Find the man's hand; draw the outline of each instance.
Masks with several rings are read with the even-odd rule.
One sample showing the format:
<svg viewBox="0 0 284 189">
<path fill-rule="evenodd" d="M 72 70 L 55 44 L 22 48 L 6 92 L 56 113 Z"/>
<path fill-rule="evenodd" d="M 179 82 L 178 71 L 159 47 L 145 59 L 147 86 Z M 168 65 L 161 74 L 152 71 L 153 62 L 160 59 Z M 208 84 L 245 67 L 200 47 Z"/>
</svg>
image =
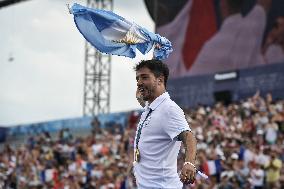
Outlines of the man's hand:
<svg viewBox="0 0 284 189">
<path fill-rule="evenodd" d="M 195 180 L 196 173 L 196 169 L 193 165 L 189 164 L 184 164 L 181 171 L 180 176 L 181 183 L 182 182 L 185 184 L 193 184 Z"/>
<path fill-rule="evenodd" d="M 139 104 L 143 107 L 145 107 L 145 100 L 144 102 L 143 97 L 137 87 L 136 92 L 136 98 Z"/>
<path fill-rule="evenodd" d="M 195 179 L 196 172 L 196 168 L 194 164 L 196 159 L 196 139 L 194 135 L 189 131 L 185 131 L 181 133 L 180 133 L 178 137 L 178 139 L 182 141 L 185 149 L 185 162 L 182 168 L 180 176 L 180 180 L 185 184 L 190 184 L 194 183 Z"/>
<path fill-rule="evenodd" d="M 131 165 L 133 164 L 129 165 L 126 172 L 126 176 L 132 176 L 133 174 L 133 165 Z"/>
<path fill-rule="evenodd" d="M 127 170 L 126 177 L 130 178 L 134 183 L 136 183 L 136 179 L 133 172 L 133 165 L 131 164 L 128 168 Z"/>
</svg>

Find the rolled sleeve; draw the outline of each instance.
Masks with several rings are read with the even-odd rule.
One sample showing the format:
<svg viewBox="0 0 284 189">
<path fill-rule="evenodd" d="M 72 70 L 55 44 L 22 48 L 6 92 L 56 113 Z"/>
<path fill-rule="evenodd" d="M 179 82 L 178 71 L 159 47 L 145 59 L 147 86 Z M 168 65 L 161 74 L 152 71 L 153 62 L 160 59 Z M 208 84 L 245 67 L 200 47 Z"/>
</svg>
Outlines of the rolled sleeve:
<svg viewBox="0 0 284 189">
<path fill-rule="evenodd" d="M 191 131 L 191 130 L 186 120 L 183 110 L 177 106 L 170 106 L 168 110 L 168 120 L 169 118 L 168 124 L 165 128 L 165 132 L 169 135 L 172 140 L 176 140 L 178 135 L 182 132 L 185 131 Z"/>
</svg>

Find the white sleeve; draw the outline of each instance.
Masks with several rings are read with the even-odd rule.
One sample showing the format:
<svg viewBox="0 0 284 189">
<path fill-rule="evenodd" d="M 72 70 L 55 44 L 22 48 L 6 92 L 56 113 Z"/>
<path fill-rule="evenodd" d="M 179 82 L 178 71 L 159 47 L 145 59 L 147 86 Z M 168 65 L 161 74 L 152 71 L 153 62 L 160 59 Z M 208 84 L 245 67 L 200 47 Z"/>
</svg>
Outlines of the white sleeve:
<svg viewBox="0 0 284 189">
<path fill-rule="evenodd" d="M 255 5 L 251 11 L 244 17 L 242 22 L 239 28 L 240 30 L 235 42 L 235 48 L 233 52 L 234 52 L 232 60 L 234 60 L 234 64 L 239 68 L 252 67 L 250 66 L 263 64 L 264 61 L 261 54 L 261 49 L 263 36 L 266 24 L 266 13 L 263 8 L 263 7 L 259 5 Z"/>
<path fill-rule="evenodd" d="M 245 16 L 243 20 L 245 29 L 250 31 L 258 38 L 262 39 L 266 24 L 266 13 L 263 7 L 259 5 L 255 5 L 249 13 Z"/>
<path fill-rule="evenodd" d="M 183 110 L 177 106 L 170 106 L 168 110 L 167 118 L 168 120 L 167 125 L 164 127 L 165 131 L 170 137 L 173 140 L 177 139 L 177 137 L 181 132 L 186 131 L 186 130 L 191 131 L 191 130 L 186 120 Z"/>
</svg>

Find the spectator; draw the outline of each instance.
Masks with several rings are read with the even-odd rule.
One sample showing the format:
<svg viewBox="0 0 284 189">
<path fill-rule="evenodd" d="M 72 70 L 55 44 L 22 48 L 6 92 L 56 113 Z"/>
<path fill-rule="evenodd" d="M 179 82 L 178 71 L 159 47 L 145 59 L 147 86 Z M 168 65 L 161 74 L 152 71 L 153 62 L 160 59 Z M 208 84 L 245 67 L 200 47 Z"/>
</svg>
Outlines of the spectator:
<svg viewBox="0 0 284 189">
<path fill-rule="evenodd" d="M 203 188 L 208 189 L 227 188 L 246 189 L 250 187 L 261 187 L 262 180 L 264 180 L 263 189 L 284 188 L 284 169 L 282 165 L 284 158 L 284 134 L 282 128 L 284 117 L 284 100 L 274 100 L 270 94 L 265 100 L 257 93 L 253 97 L 246 99 L 239 103 L 226 105 L 218 104 L 212 107 L 200 106 L 195 110 L 184 111 L 192 117 L 186 121 L 191 122 L 192 130 L 195 134 L 198 141 L 198 168 L 210 176 L 209 180 L 203 180 L 198 176 L 194 185 L 188 185 L 184 189 L 192 189 Z M 27 144 L 17 148 L 13 148 L 9 145 L 5 146 L 0 154 L 0 188 L 38 188 L 47 189 L 60 188 L 64 185 L 65 189 L 99 188 L 135 189 L 135 181 L 126 176 L 127 166 L 133 159 L 133 139 L 136 130 L 128 128 L 126 123 L 123 132 L 117 131 L 111 132 L 101 129 L 101 133 L 80 138 L 69 138 L 67 143 L 63 138 L 62 129 L 60 138 L 56 138 L 45 139 L 46 134 L 31 136 L 27 139 Z M 179 171 L 183 161 L 184 151 L 180 151 L 178 165 Z M 274 130 L 275 137 L 266 137 L 270 129 Z M 265 177 L 261 177 L 263 167 Z M 248 183 L 248 177 L 252 182 Z"/>
<path fill-rule="evenodd" d="M 199 53 L 192 67 L 189 71 L 190 75 L 204 74 L 227 71 L 264 64 L 264 60 L 261 54 L 261 42 L 264 32 L 266 24 L 266 15 L 269 8 L 271 0 L 258 0 L 257 3 L 247 15 L 243 16 L 241 15 L 242 0 L 220 0 L 220 7 L 222 15 L 224 20 L 219 31 L 206 42 Z"/>
<path fill-rule="evenodd" d="M 271 147 L 270 154 L 271 160 L 269 162 L 266 166 L 267 174 L 266 176 L 267 188 L 271 189 L 275 189 L 280 187 L 279 178 L 280 180 L 280 172 L 282 167 L 282 163 L 280 159 L 277 157 L 277 153 L 274 148 L 273 150 Z"/>
<path fill-rule="evenodd" d="M 281 16 L 276 19 L 276 22 L 274 26 L 271 31 L 270 31 L 266 40 L 263 48 L 265 59 L 267 63 L 283 63 L 284 59 L 284 16 Z"/>
<path fill-rule="evenodd" d="M 254 168 L 252 169 L 250 174 L 251 184 L 253 189 L 263 189 L 264 185 L 264 181 L 265 173 L 263 169 L 261 168 L 261 164 L 259 162 L 255 162 L 254 164 Z"/>
</svg>

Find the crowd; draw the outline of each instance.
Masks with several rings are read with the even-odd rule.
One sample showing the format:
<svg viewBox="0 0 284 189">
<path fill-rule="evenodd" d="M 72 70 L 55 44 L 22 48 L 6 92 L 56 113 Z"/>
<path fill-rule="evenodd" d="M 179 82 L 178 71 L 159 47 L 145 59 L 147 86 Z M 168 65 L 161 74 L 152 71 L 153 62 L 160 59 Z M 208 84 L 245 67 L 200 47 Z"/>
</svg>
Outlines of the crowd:
<svg viewBox="0 0 284 189">
<path fill-rule="evenodd" d="M 258 188 L 269 189 L 284 188 L 284 168 L 282 164 L 284 160 L 284 100 L 274 100 L 269 93 L 264 99 L 257 93 L 252 97 L 240 102 L 227 105 L 218 102 L 212 107 L 200 105 L 195 109 L 184 109 L 189 123 L 198 141 L 197 167 L 203 172 L 208 175 L 210 179 L 204 180 L 198 176 L 194 184 L 185 186 L 183 188 L 206 189 L 225 189 Z M 124 126 L 116 125 L 102 129 L 99 120 L 95 118 L 92 124 L 92 131 L 89 136 L 80 138 L 72 136 L 72 132 L 67 129 L 62 129 L 54 139 L 47 131 L 40 135 L 28 137 L 26 143 L 17 148 L 13 148 L 7 145 L 0 154 L 0 188 L 37 189 L 112 189 L 129 189 L 136 188 L 134 179 L 127 174 L 132 160 L 134 139 L 137 121 L 139 120 L 139 113 L 134 111 L 129 114 L 128 124 Z M 181 149 L 178 163 L 180 167 L 183 163 L 183 152 Z"/>
<path fill-rule="evenodd" d="M 198 140 L 198 164 L 200 169 L 211 177 L 208 181 L 198 179 L 192 188 L 221 188 L 227 189 L 250 188 L 284 188 L 284 169 L 282 165 L 284 158 L 284 100 L 272 100 L 272 95 L 268 94 L 264 99 L 257 92 L 254 96 L 238 103 L 232 103 L 227 106 L 218 103 L 213 107 L 200 106 L 194 111 L 188 109 L 187 114 L 191 116 L 191 125 Z"/>
</svg>

